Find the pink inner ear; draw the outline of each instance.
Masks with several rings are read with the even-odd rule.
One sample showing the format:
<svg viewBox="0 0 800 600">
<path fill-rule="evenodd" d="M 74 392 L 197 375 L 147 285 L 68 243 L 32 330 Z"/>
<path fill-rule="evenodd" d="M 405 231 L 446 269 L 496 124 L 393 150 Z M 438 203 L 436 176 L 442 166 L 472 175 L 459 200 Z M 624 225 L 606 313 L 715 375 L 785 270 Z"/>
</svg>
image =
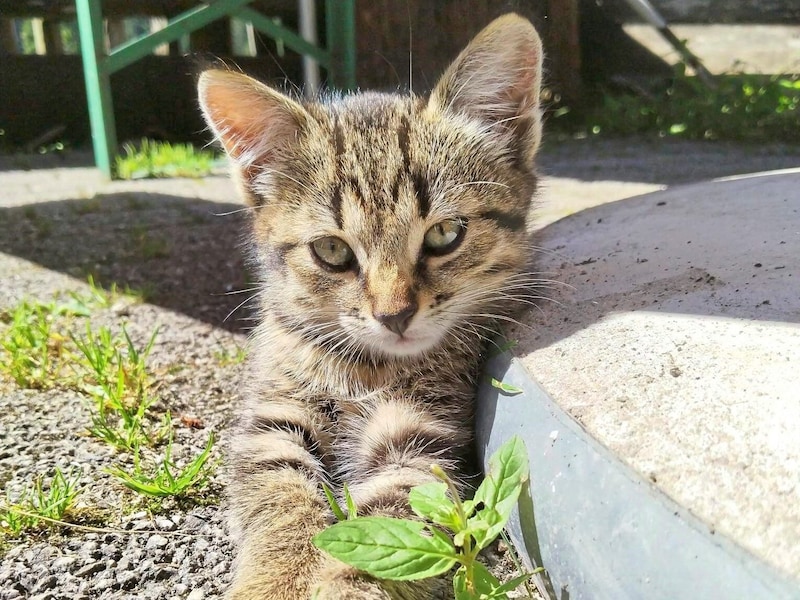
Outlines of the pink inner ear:
<svg viewBox="0 0 800 600">
<path fill-rule="evenodd" d="M 277 92 L 250 78 L 239 74 L 221 71 L 211 71 L 203 74 L 199 83 L 200 103 L 207 121 L 223 145 L 228 154 L 243 167 L 250 168 L 256 164 L 274 160 L 275 152 L 293 140 L 299 125 L 297 112 L 304 110 Z"/>
<path fill-rule="evenodd" d="M 507 15 L 497 19 L 479 33 L 454 62 L 443 76 L 432 95 L 432 101 L 441 109 L 458 111 L 488 124 L 499 124 L 511 118 L 531 113 L 537 110 L 541 72 L 541 43 L 535 30 L 529 22 L 516 15 Z"/>
</svg>

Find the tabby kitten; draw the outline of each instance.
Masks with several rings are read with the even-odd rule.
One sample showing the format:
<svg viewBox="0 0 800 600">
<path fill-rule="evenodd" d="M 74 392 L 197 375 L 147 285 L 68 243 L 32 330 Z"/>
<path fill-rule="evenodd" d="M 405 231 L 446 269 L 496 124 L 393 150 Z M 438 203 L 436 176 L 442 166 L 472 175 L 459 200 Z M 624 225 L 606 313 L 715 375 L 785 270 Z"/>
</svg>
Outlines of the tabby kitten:
<svg viewBox="0 0 800 600">
<path fill-rule="evenodd" d="M 471 444 L 474 394 L 484 345 L 499 320 L 507 319 L 530 294 L 527 217 L 536 187 L 534 160 L 540 137 L 539 94 L 542 56 L 540 40 L 531 23 L 516 15 L 505 15 L 484 28 L 449 67 L 428 99 L 368 92 L 310 102 L 298 102 L 240 73 L 210 69 L 199 77 L 199 97 L 204 116 L 233 161 L 239 187 L 252 207 L 254 255 L 260 268 L 261 322 L 254 334 L 251 377 L 245 388 L 245 409 L 231 445 L 230 524 L 239 548 L 230 598 L 272 600 L 310 598 L 346 600 L 449 598 L 448 582 L 376 582 L 315 549 L 310 538 L 333 521 L 321 488 L 323 481 L 337 490 L 346 481 L 361 514 L 408 515 L 408 489 L 434 480 L 429 469 L 435 461 L 453 476 L 463 475 Z"/>
</svg>

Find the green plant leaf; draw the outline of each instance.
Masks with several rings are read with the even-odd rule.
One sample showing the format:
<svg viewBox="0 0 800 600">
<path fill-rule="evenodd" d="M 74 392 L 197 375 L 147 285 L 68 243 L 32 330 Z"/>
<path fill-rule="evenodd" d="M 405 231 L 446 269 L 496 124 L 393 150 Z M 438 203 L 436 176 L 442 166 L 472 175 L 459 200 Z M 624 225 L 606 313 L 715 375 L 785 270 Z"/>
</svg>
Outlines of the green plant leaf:
<svg viewBox="0 0 800 600">
<path fill-rule="evenodd" d="M 513 385 L 503 382 L 492 377 L 491 381 L 491 385 L 496 388 L 508 394 L 514 395 L 518 394 L 523 393 L 522 389 Z"/>
<path fill-rule="evenodd" d="M 358 518 L 337 523 L 314 536 L 313 543 L 336 558 L 375 577 L 394 580 L 415 580 L 439 575 L 449 570 L 457 561 L 456 549 L 439 536 L 424 535 L 425 524 L 419 522 L 402 519 L 372 516 Z"/>
<path fill-rule="evenodd" d="M 490 598 L 498 598 L 505 597 L 505 594 L 516 589 L 528 580 L 529 580 L 533 573 L 524 573 L 516 577 L 499 586 L 494 592 L 494 595 L 490 595 Z"/>
<path fill-rule="evenodd" d="M 491 598 L 500 600 L 507 598 L 506 593 L 497 591 L 501 586 L 500 581 L 480 563 L 476 561 L 472 565 L 472 576 L 468 577 L 468 571 L 465 566 L 460 567 L 457 571 L 454 577 L 454 589 L 456 600 L 483 600 Z"/>
<path fill-rule="evenodd" d="M 458 600 L 475 600 L 475 596 L 469 588 L 467 582 L 466 570 L 464 566 L 461 566 L 456 572 L 454 576 L 453 583 L 455 599 Z"/>
<path fill-rule="evenodd" d="M 357 507 L 350 493 L 347 483 L 343 484 L 343 494 L 347 508 L 348 512 L 347 519 L 355 519 L 358 514 Z"/>
<path fill-rule="evenodd" d="M 502 515 L 496 510 L 492 508 L 484 508 L 468 520 L 467 526 L 464 532 L 472 536 L 478 549 L 482 549 L 489 545 L 502 531 L 508 518 Z"/>
<path fill-rule="evenodd" d="M 322 482 L 322 488 L 327 500 L 330 507 L 334 515 L 338 521 L 343 521 L 347 519 L 347 517 L 342 509 L 339 504 L 332 491 L 328 485 Z"/>
<path fill-rule="evenodd" d="M 497 510 L 504 522 L 508 519 L 520 493 L 522 485 L 528 478 L 528 458 L 524 443 L 520 437 L 515 435 L 500 447 L 489 459 L 489 471 L 476 492 L 473 501 L 477 504 L 483 503 L 485 508 Z"/>
<path fill-rule="evenodd" d="M 456 505 L 446 496 L 447 484 L 440 482 L 434 482 L 413 487 L 409 494 L 409 503 L 413 511 L 420 517 L 456 531 L 460 526 Z"/>
</svg>

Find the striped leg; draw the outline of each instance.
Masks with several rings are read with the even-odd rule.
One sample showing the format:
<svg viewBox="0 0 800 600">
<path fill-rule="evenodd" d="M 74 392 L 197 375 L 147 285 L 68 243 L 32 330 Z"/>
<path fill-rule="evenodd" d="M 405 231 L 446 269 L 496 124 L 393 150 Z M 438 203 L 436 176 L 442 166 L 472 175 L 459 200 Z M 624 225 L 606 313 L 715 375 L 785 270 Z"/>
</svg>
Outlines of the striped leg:
<svg viewBox="0 0 800 600">
<path fill-rule="evenodd" d="M 331 514 L 320 485 L 326 474 L 331 439 L 329 432 L 330 425 L 325 416 L 301 401 L 282 400 L 258 404 L 243 420 L 238 434 L 231 444 L 232 473 L 229 491 L 232 530 L 238 541 L 238 557 L 229 598 L 239 600 L 308 600 L 321 563 L 321 553 L 311 544 L 311 537 L 331 523 Z"/>
<path fill-rule="evenodd" d="M 342 431 L 347 432 L 337 443 L 337 458 L 343 481 L 347 481 L 360 515 L 368 514 L 407 517 L 412 515 L 407 503 L 409 490 L 415 486 L 436 480 L 430 472 L 430 464 L 437 463 L 450 473 L 459 472 L 471 438 L 472 425 L 470 412 L 455 406 L 443 406 L 435 410 L 423 404 L 400 399 L 383 398 L 360 408 L 362 413 L 341 423 Z M 356 577 L 351 569 L 329 559 L 321 577 L 319 600 L 337 600 L 341 598 L 409 600 L 426 600 L 452 598 L 452 586 L 445 578 L 420 582 L 384 582 L 381 587 Z M 370 596 L 359 591 L 359 587 L 371 587 Z"/>
</svg>

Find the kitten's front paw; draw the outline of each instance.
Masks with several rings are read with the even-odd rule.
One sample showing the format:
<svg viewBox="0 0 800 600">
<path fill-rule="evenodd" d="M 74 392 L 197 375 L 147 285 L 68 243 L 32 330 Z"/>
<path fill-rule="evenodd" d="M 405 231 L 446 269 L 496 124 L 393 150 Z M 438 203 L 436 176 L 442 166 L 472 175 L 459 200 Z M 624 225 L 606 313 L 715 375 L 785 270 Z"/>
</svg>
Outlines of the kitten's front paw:
<svg viewBox="0 0 800 600">
<path fill-rule="evenodd" d="M 311 600 L 392 600 L 392 598 L 376 581 L 361 574 L 356 569 L 334 559 L 329 559 L 319 575 L 319 583 L 312 589 Z"/>
<path fill-rule="evenodd" d="M 447 578 L 436 578 L 419 581 L 378 581 L 357 571 L 357 570 L 334 559 L 330 559 L 320 573 L 319 583 L 314 587 L 311 596 L 311 600 L 453 600 L 452 586 Z"/>
</svg>

